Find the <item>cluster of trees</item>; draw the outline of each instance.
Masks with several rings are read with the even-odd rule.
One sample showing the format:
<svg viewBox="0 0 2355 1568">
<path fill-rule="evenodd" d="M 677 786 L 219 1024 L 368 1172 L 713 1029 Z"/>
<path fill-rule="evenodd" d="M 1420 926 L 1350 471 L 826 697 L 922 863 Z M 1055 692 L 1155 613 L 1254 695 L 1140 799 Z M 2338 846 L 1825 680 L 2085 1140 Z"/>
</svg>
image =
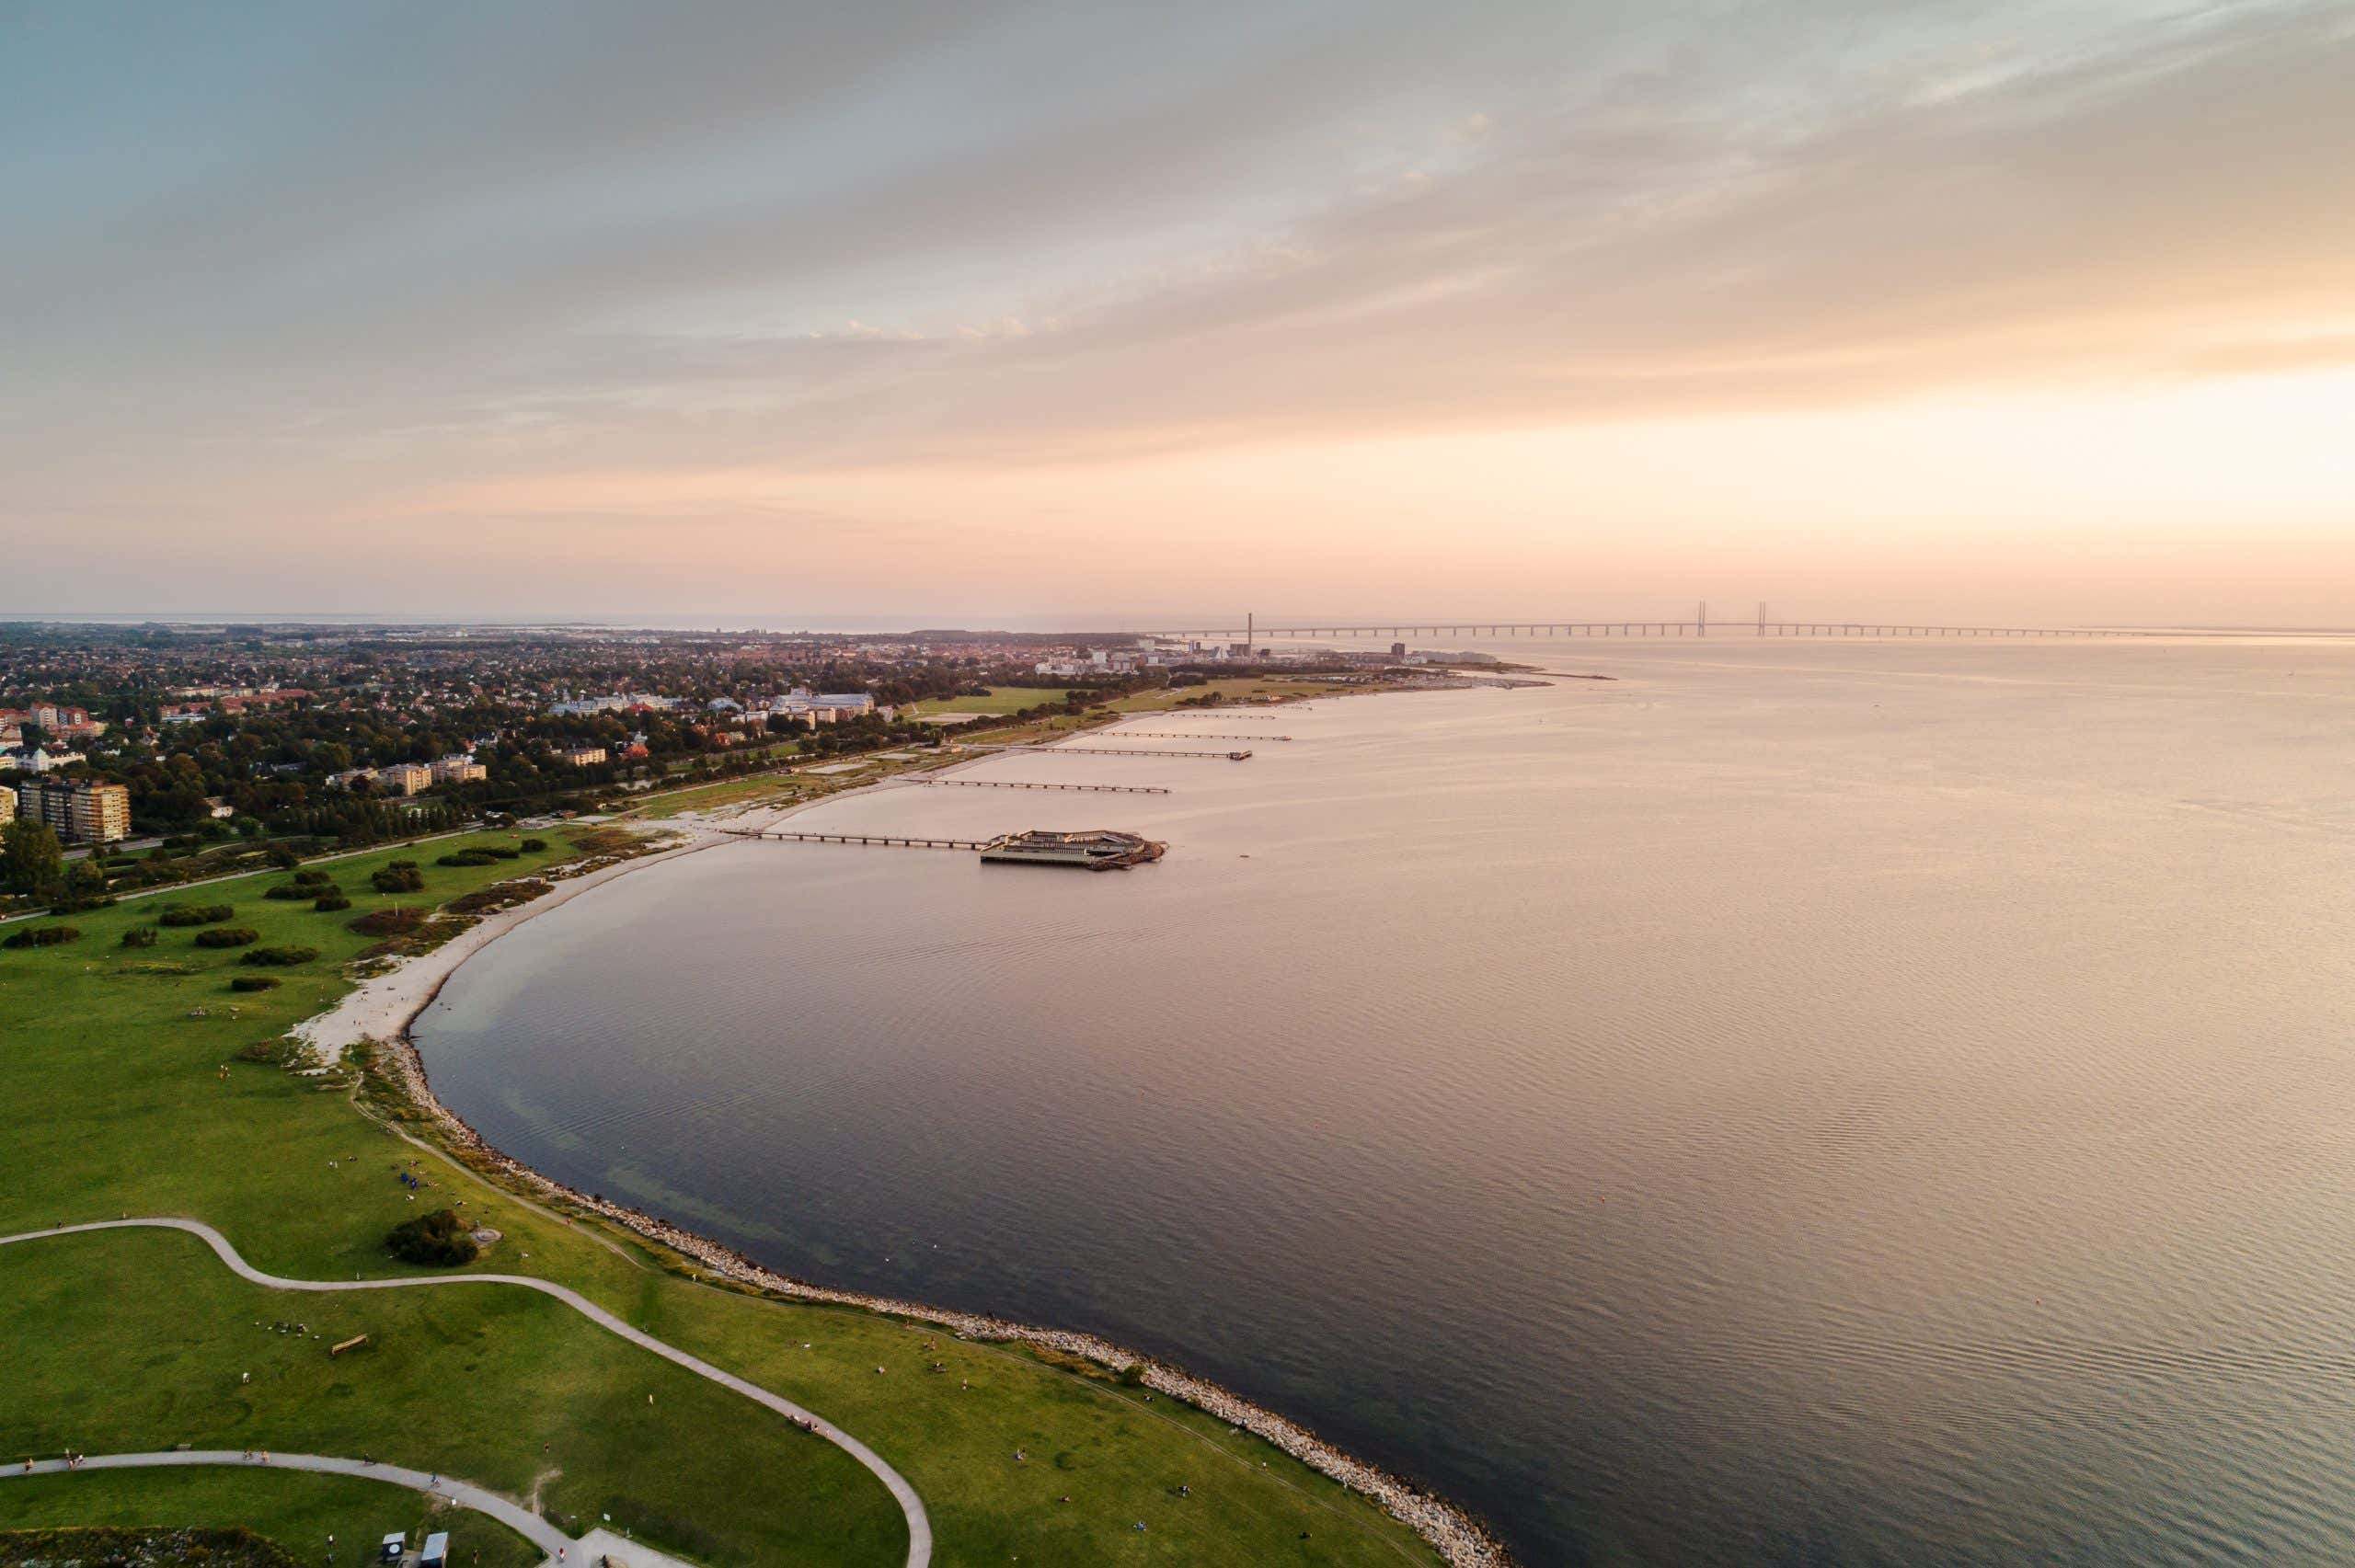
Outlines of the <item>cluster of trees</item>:
<svg viewBox="0 0 2355 1568">
<path fill-rule="evenodd" d="M 454 1209 L 443 1208 L 404 1221 L 393 1227 L 386 1239 L 388 1250 L 401 1261 L 430 1266 L 455 1266 L 474 1262 L 480 1250 Z"/>
</svg>

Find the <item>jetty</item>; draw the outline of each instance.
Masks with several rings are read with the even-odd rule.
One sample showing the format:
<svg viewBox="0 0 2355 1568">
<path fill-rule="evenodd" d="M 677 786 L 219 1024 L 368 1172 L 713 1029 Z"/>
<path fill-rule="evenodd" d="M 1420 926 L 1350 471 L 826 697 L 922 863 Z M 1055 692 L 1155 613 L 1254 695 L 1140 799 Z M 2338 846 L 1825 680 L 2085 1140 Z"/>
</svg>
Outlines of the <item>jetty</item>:
<svg viewBox="0 0 2355 1568">
<path fill-rule="evenodd" d="M 1249 759 L 1253 753 L 1248 750 L 1208 750 L 1100 747 L 1077 747 L 1064 748 L 1041 747 L 1017 749 L 1028 755 L 1092 756 L 1113 755 L 1171 758 L 1221 759 L 1239 761 Z"/>
<path fill-rule="evenodd" d="M 817 832 L 747 829 L 721 830 L 737 836 L 772 841 L 977 852 L 988 848 L 990 841 L 902 835 Z"/>
<path fill-rule="evenodd" d="M 1118 733 L 1125 737 L 1200 740 L 1241 741 L 1257 740 L 1291 741 L 1293 738 L 1285 734 L 1265 735 L 1225 735 L 1203 732 L 1152 732 L 1122 730 Z"/>
<path fill-rule="evenodd" d="M 935 784 L 956 787 L 980 787 L 1044 791 L 1153 795 L 1166 795 L 1171 793 L 1166 787 L 1087 784 L 987 780 L 949 779 L 925 775 L 915 781 L 929 785 Z"/>
</svg>

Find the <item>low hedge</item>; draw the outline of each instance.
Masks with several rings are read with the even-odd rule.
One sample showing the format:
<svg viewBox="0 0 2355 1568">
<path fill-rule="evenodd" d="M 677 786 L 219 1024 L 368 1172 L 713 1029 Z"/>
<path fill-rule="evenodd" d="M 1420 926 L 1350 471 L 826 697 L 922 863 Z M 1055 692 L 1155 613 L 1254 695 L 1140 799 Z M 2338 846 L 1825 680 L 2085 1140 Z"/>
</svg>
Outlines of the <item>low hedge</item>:
<svg viewBox="0 0 2355 1568">
<path fill-rule="evenodd" d="M 371 884 L 378 893 L 392 894 L 419 891 L 423 887 L 423 877 L 413 863 L 394 863 L 372 875 Z"/>
<path fill-rule="evenodd" d="M 536 838 L 526 838 L 521 841 L 519 848 L 523 853 L 537 853 L 546 852 L 549 847 L 546 840 Z"/>
<path fill-rule="evenodd" d="M 339 893 L 329 892 L 316 898 L 313 906 L 316 911 L 329 912 L 346 910 L 351 907 L 351 900 Z"/>
<path fill-rule="evenodd" d="M 244 992 L 263 991 L 277 988 L 283 983 L 277 977 L 239 975 L 231 978 L 230 988 L 233 991 Z"/>
<path fill-rule="evenodd" d="M 258 932 L 249 928 L 218 927 L 200 932 L 195 938 L 195 945 L 203 948 L 225 948 L 249 945 L 258 940 Z"/>
<path fill-rule="evenodd" d="M 121 934 L 121 944 L 127 948 L 144 948 L 155 946 L 160 933 L 154 927 L 134 927 L 125 930 Z"/>
<path fill-rule="evenodd" d="M 234 911 L 233 906 L 225 904 L 205 905 L 167 904 L 158 914 L 158 924 L 167 927 L 183 927 L 211 924 L 232 918 Z"/>
<path fill-rule="evenodd" d="M 256 948 L 241 956 L 240 963 L 251 966 L 272 967 L 292 967 L 309 962 L 318 956 L 317 949 L 300 946 L 273 946 L 265 948 Z"/>
<path fill-rule="evenodd" d="M 61 924 L 24 928 L 0 941 L 0 947 L 17 949 L 59 945 L 80 940 L 82 933 L 76 928 Z"/>
<path fill-rule="evenodd" d="M 447 853 L 438 856 L 436 864 L 447 867 L 465 867 L 483 866 L 495 864 L 500 857 L 478 849 Z"/>
</svg>

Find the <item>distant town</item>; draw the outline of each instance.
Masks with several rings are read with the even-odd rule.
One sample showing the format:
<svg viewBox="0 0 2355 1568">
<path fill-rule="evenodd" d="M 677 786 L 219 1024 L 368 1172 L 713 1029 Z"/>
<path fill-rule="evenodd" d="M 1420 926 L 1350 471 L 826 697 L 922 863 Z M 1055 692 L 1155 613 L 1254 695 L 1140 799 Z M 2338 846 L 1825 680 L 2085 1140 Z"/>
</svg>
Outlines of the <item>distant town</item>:
<svg viewBox="0 0 2355 1568">
<path fill-rule="evenodd" d="M 0 624 L 0 827 L 9 852 L 0 867 L 10 906 L 166 882 L 202 868 L 182 857 L 218 843 L 356 846 L 458 827 L 500 814 L 578 812 L 612 797 L 889 747 L 939 744 L 959 728 L 1084 707 L 1151 687 L 1185 687 L 1260 671 L 1360 682 L 1407 665 L 1495 662 L 1476 654 L 1260 647 L 1127 635 L 1059 635 L 948 631 L 872 635 L 446 627 L 252 625 L 95 626 Z"/>
</svg>

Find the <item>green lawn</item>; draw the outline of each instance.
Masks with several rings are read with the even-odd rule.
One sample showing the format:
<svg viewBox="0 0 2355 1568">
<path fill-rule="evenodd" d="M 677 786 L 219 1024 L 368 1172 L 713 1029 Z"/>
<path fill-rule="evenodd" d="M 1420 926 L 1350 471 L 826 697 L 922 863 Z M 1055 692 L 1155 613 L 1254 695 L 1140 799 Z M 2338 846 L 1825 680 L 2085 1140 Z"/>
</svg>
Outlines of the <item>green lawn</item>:
<svg viewBox="0 0 2355 1568">
<path fill-rule="evenodd" d="M 772 798 L 782 801 L 810 788 L 810 782 L 794 775 L 770 773 L 733 779 L 649 795 L 642 804 L 631 807 L 630 815 L 649 819 L 663 819 L 687 810 L 699 810 Z"/>
<path fill-rule="evenodd" d="M 913 715 L 930 715 L 972 713 L 988 715 L 1010 714 L 1042 704 L 1064 702 L 1069 687 L 1005 686 L 991 688 L 987 695 L 925 700 L 908 710 Z"/>
<path fill-rule="evenodd" d="M 366 1568 L 382 1536 L 403 1529 L 414 1546 L 430 1531 L 449 1531 L 454 1562 L 464 1568 L 529 1568 L 542 1561 L 538 1551 L 512 1531 L 477 1513 L 433 1502 L 403 1487 L 352 1478 L 278 1471 L 194 1468 L 140 1471 L 86 1471 L 72 1474 L 0 1479 L 0 1527 L 11 1529 L 98 1526 L 189 1528 L 244 1525 L 290 1549 L 303 1562 L 325 1565 L 328 1535 L 335 1536 L 336 1568 Z"/>
<path fill-rule="evenodd" d="M 653 1333 L 829 1415 L 881 1452 L 926 1498 L 942 1562 L 1424 1563 L 1435 1559 L 1405 1527 L 1259 1442 L 1195 1412 L 997 1346 L 968 1345 L 867 1312 L 759 1299 L 688 1281 L 633 1236 L 545 1215 L 472 1172 L 418 1150 L 364 1115 L 345 1086 L 238 1057 L 326 1003 L 347 984 L 339 967 L 371 942 L 345 925 L 383 903 L 433 903 L 564 857 L 564 848 L 487 867 L 442 868 L 434 857 L 496 833 L 327 864 L 353 909 L 331 914 L 260 896 L 278 873 L 215 885 L 186 897 L 235 907 L 230 923 L 322 955 L 295 968 L 257 971 L 172 928 L 144 950 L 120 946 L 123 929 L 154 926 L 164 898 L 69 917 L 85 937 L 64 947 L 0 952 L 0 1101 L 10 1112 L 0 1187 L 0 1233 L 129 1213 L 200 1217 L 219 1227 L 258 1268 L 316 1279 L 413 1273 L 382 1250 L 385 1230 L 426 1207 L 454 1203 L 506 1233 L 481 1266 L 559 1279 Z M 899 1512 L 879 1483 L 832 1446 L 608 1334 L 544 1297 L 492 1286 L 321 1297 L 245 1286 L 188 1235 L 128 1230 L 0 1247 L 0 1333 L 11 1380 L 0 1404 L 0 1457 L 199 1445 L 371 1455 L 527 1496 L 567 1523 L 608 1513 L 661 1549 L 713 1563 L 896 1563 L 906 1547 Z M 39 1523 L 203 1524 L 235 1516 L 318 1532 L 305 1486 L 345 1505 L 330 1480 L 234 1472 L 0 1481 L 0 1528 Z M 389 898 L 370 890 L 368 873 L 396 855 L 420 861 L 427 890 Z M 433 1187 L 413 1203 L 392 1167 L 418 1158 Z M 232 993 L 230 978 L 262 971 L 285 980 L 270 992 Z M 329 1362 L 325 1345 L 360 1331 L 371 1345 Z M 328 1338 L 297 1339 L 264 1325 L 298 1320 Z"/>
</svg>

